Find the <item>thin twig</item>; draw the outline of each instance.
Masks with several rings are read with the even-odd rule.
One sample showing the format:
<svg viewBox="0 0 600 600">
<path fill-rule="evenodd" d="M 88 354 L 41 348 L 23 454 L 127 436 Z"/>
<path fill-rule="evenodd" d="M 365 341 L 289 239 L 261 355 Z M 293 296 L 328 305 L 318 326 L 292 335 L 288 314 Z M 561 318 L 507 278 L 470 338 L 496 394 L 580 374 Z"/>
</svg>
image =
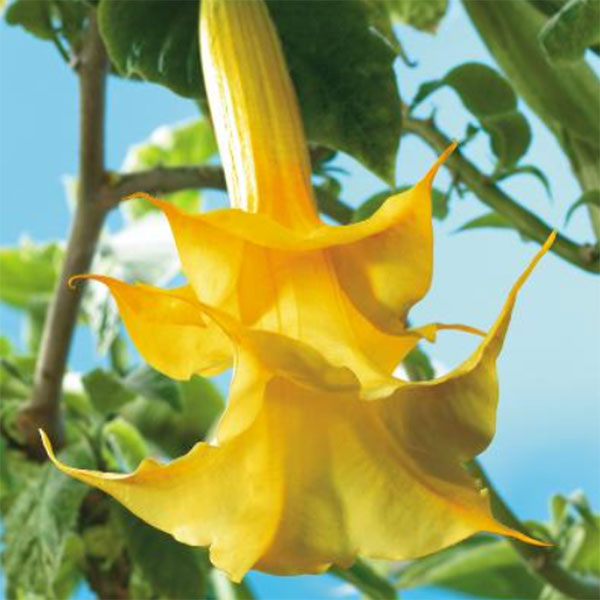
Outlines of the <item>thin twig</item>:
<svg viewBox="0 0 600 600">
<path fill-rule="evenodd" d="M 535 575 L 569 598 L 597 600 L 600 596 L 600 583 L 585 580 L 568 571 L 558 562 L 560 555 L 555 550 L 530 545 L 511 538 L 509 541 L 523 560 L 529 570 Z M 474 461 L 468 465 L 470 473 L 482 482 L 483 486 L 489 490 L 493 510 L 498 519 L 510 527 L 527 534 L 527 529 L 505 502 L 494 487 L 481 465 L 478 461 Z"/>
<path fill-rule="evenodd" d="M 80 103 L 79 173 L 77 204 L 60 277 L 46 318 L 30 401 L 19 415 L 19 427 L 29 451 L 36 454 L 40 448 L 38 428 L 43 427 L 56 445 L 60 446 L 62 439 L 62 425 L 60 415 L 60 399 L 63 377 L 82 292 L 82 286 L 75 291 L 68 289 L 66 284 L 71 275 L 89 270 L 106 213 L 98 199 L 104 176 L 104 137 L 105 91 L 107 68 L 107 56 L 97 28 L 95 11 L 90 10 L 89 24 L 77 62 L 78 68 Z"/>
<path fill-rule="evenodd" d="M 507 219 L 523 235 L 541 244 L 545 242 L 553 229 L 536 215 L 519 204 L 496 185 L 457 149 L 447 160 L 446 165 L 478 198 L 482 202 Z M 550 250 L 567 261 L 591 273 L 600 273 L 600 254 L 597 247 L 590 245 L 580 245 L 563 235 L 559 234 Z M 417 119 L 406 115 L 403 123 L 404 131 L 418 136 L 439 153 L 451 145 L 451 140 L 438 130 L 432 120 Z"/>
</svg>

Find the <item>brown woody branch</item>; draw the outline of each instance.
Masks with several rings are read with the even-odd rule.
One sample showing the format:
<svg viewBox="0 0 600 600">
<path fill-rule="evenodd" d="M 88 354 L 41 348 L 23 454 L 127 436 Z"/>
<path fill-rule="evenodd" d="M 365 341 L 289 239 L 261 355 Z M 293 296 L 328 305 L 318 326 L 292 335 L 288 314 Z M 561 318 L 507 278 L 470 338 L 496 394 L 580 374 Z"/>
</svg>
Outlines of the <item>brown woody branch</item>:
<svg viewBox="0 0 600 600">
<path fill-rule="evenodd" d="M 63 376 L 82 294 L 82 287 L 75 291 L 68 289 L 67 282 L 71 275 L 89 270 L 107 210 L 98 201 L 104 175 L 104 130 L 107 59 L 105 50 L 97 28 L 95 11 L 91 10 L 89 24 L 76 62 L 79 81 L 80 113 L 79 166 L 77 204 L 62 269 L 45 322 L 30 401 L 20 413 L 18 421 L 19 428 L 28 449 L 35 455 L 41 451 L 37 429 L 44 428 L 55 444 L 60 447 L 63 435 L 59 408 Z"/>
</svg>

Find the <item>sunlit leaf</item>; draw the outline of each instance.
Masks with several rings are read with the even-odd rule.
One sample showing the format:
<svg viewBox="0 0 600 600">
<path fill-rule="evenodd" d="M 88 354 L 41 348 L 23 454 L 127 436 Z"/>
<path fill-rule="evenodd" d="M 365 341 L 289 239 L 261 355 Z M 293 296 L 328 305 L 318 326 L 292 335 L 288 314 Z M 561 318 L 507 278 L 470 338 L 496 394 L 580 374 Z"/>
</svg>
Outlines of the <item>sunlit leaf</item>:
<svg viewBox="0 0 600 600">
<path fill-rule="evenodd" d="M 32 310 L 45 309 L 49 303 L 59 274 L 64 251 L 58 244 L 34 244 L 25 240 L 20 246 L 0 248 L 0 271 L 2 275 L 2 284 L 0 288 L 0 301 L 17 308 Z"/>
</svg>

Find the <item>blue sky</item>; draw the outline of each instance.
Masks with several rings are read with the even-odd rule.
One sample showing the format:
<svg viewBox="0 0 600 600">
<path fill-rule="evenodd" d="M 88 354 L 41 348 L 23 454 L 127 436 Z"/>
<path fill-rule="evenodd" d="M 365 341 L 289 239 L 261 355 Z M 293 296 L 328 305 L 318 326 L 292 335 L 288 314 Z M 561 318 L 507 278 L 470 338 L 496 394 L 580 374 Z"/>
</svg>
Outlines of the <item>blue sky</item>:
<svg viewBox="0 0 600 600">
<path fill-rule="evenodd" d="M 600 498 L 600 281 L 550 254 L 544 259 L 520 297 L 499 367 L 501 393 L 497 437 L 482 458 L 498 488 L 522 518 L 545 519 L 551 493 L 584 489 L 597 509 Z M 0 28 L 1 103 L 0 108 L 0 245 L 14 244 L 24 233 L 36 241 L 64 238 L 70 220 L 60 176 L 75 173 L 77 152 L 77 99 L 75 78 L 51 46 L 3 24 Z M 412 315 L 413 322 L 458 321 L 485 328 L 491 324 L 512 284 L 537 247 L 523 243 L 515 233 L 503 231 L 454 233 L 458 226 L 487 209 L 471 196 L 454 202 L 450 218 L 436 226 L 435 276 L 432 291 Z M 144 140 L 157 126 L 195 117 L 195 105 L 158 86 L 110 79 L 108 100 L 107 166 L 117 170 L 131 144 Z M 477 61 L 493 64 L 458 4 L 454 3 L 436 38 L 401 27 L 401 37 L 409 55 L 420 63 L 413 69 L 397 64 L 402 97 L 409 99 L 422 81 L 438 78 L 460 62 Z M 522 106 L 534 130 L 534 140 L 523 162 L 543 168 L 551 182 L 554 200 L 550 203 L 539 181 L 527 176 L 516 177 L 502 186 L 524 205 L 561 229 L 567 208 L 578 196 L 578 187 L 556 143 L 534 115 Z M 265 598 L 321 598 L 331 593 L 331 579 L 322 577 L 280 578 L 256 575 L 253 582 Z M 424 116 L 435 106 L 437 123 L 450 136 L 461 137 L 469 117 L 451 90 L 441 90 L 419 109 Z M 435 154 L 418 140 L 405 138 L 398 157 L 398 184 L 414 183 L 430 166 Z M 342 157 L 338 162 L 353 173 L 344 180 L 344 198 L 355 204 L 385 186 L 350 159 Z M 451 367 L 459 362 L 472 350 L 472 342 L 460 334 L 446 333 L 435 347 L 426 348 L 436 359 Z M 91 369 L 100 359 L 94 356 L 90 337 L 79 331 L 70 364 L 77 369 Z M 487 170 L 493 164 L 487 140 L 483 137 L 470 145 L 467 154 Z M 584 210 L 575 215 L 566 232 L 577 240 L 592 240 Z M 17 314 L 3 307 L 0 311 L 2 331 L 14 338 L 19 335 Z M 405 598 L 432 598 L 431 591 L 404 593 Z M 448 175 L 443 171 L 435 183 L 444 188 Z M 440 598 L 457 597 L 441 593 Z"/>
</svg>

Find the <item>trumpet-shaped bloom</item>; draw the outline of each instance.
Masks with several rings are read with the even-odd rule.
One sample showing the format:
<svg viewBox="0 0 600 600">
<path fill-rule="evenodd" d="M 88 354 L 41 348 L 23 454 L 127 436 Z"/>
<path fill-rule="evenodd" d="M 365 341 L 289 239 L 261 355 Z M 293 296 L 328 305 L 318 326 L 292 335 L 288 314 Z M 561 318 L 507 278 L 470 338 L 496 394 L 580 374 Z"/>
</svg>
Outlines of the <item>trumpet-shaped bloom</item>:
<svg viewBox="0 0 600 600">
<path fill-rule="evenodd" d="M 191 216 L 160 200 L 145 196 L 163 211 L 171 225 L 188 284 L 173 291 L 128 284 L 103 276 L 92 276 L 110 287 L 133 341 L 148 362 L 174 379 L 213 373 L 235 363 L 229 403 L 217 429 L 215 445 L 200 442 L 187 454 L 164 466 L 148 458 L 130 475 L 80 470 L 58 462 L 44 436 L 49 455 L 61 470 L 107 492 L 143 519 L 188 544 L 211 546 L 211 561 L 237 581 L 252 567 L 275 573 L 319 572 L 332 564 L 348 566 L 357 555 L 403 559 L 431 553 L 480 530 L 536 541 L 495 521 L 486 495 L 462 466 L 488 446 L 494 432 L 497 389 L 495 365 L 519 288 L 552 241 L 548 242 L 512 290 L 499 317 L 472 356 L 450 374 L 433 382 L 411 383 L 393 377 L 393 370 L 422 337 L 433 339 L 438 330 L 449 327 L 477 332 L 467 327 L 435 324 L 407 330 L 406 313 L 429 289 L 432 271 L 431 183 L 444 155 L 413 189 L 389 199 L 368 221 L 344 227 L 329 226 L 319 219 L 312 192 L 307 151 L 295 95 L 267 9 L 261 1 L 203 0 L 201 22 L 202 61 L 208 95 L 233 209 Z"/>
<path fill-rule="evenodd" d="M 357 555 L 394 559 L 412 558 L 438 550 L 479 531 L 498 533 L 533 543 L 539 542 L 494 520 L 487 495 L 468 474 L 462 465 L 484 450 L 494 434 L 497 393 L 495 362 L 501 349 L 517 293 L 531 270 L 550 244 L 550 239 L 512 289 L 499 317 L 473 355 L 445 378 L 417 384 L 394 379 L 385 396 L 370 400 L 360 399 L 361 384 L 350 369 L 333 366 L 309 346 L 278 334 L 244 328 L 218 310 L 198 306 L 235 343 L 236 363 L 228 416 L 237 420 L 237 430 L 233 434 L 226 418 L 219 429 L 217 446 L 199 442 L 188 454 L 164 466 L 148 458 L 131 474 L 117 474 L 77 469 L 58 462 L 45 436 L 46 450 L 62 471 L 109 493 L 144 520 L 190 545 L 210 545 L 212 562 L 238 581 L 250 567 L 282 574 L 322 571 L 332 564 L 349 567 Z"/>
</svg>

